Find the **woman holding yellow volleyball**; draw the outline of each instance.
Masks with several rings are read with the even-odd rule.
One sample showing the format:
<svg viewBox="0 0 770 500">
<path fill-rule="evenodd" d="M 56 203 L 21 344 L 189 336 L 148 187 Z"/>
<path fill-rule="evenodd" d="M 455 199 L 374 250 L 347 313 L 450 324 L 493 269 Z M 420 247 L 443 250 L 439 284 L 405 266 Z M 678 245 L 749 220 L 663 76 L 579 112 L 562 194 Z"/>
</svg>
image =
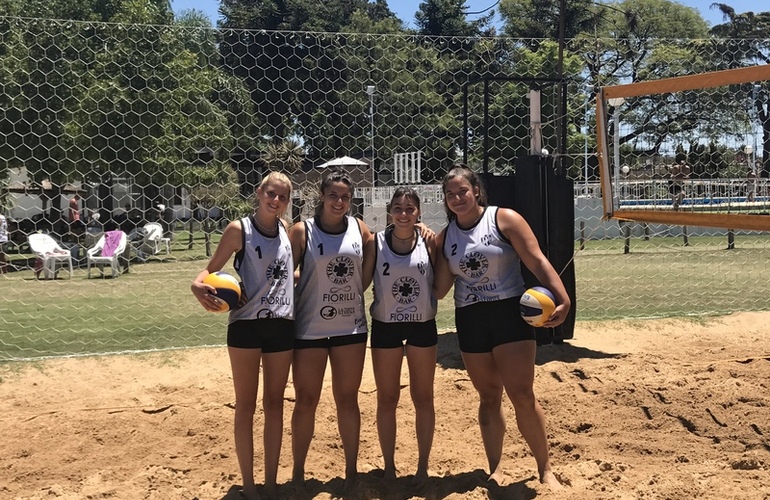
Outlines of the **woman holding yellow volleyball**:
<svg viewBox="0 0 770 500">
<path fill-rule="evenodd" d="M 266 175 L 256 191 L 256 210 L 249 216 L 228 224 L 218 245 L 206 268 L 197 276 L 191 286 L 193 294 L 206 310 L 218 311 L 220 307 L 213 287 L 203 282 L 206 276 L 221 269 L 234 254 L 234 266 L 243 284 L 243 294 L 240 306 L 230 311 L 227 338 L 228 352 L 231 364 L 236 400 L 234 430 L 236 452 L 243 479 L 242 495 L 249 500 L 260 499 L 254 480 L 253 420 L 256 408 L 261 363 L 264 376 L 263 405 L 265 422 L 263 430 L 265 481 L 264 487 L 267 493 L 272 493 L 275 489 L 283 432 L 283 398 L 293 355 L 294 333 L 294 289 L 293 256 L 287 230 L 282 219 L 291 197 L 292 185 L 290 179 L 282 173 L 273 172 Z"/>
<path fill-rule="evenodd" d="M 520 214 L 510 209 L 488 205 L 484 187 L 478 175 L 465 165 L 455 165 L 443 179 L 444 205 L 450 222 L 438 236 L 436 272 L 433 286 L 438 298 L 443 298 L 454 284 L 455 320 L 459 344 L 465 366 L 480 399 L 478 416 L 482 439 L 490 469 L 490 480 L 499 482 L 502 478 L 501 461 L 503 441 L 506 428 L 502 410 L 502 396 L 504 389 L 514 406 L 518 428 L 536 459 L 540 481 L 554 488 L 561 487 L 551 469 L 543 412 L 535 397 L 533 388 L 536 347 L 535 330 L 519 315 L 519 301 L 526 288 L 521 271 L 523 263 L 555 297 L 557 306 L 544 326 L 555 327 L 565 320 L 571 304 L 570 299 L 557 273 L 542 252 L 530 227 Z"/>
</svg>

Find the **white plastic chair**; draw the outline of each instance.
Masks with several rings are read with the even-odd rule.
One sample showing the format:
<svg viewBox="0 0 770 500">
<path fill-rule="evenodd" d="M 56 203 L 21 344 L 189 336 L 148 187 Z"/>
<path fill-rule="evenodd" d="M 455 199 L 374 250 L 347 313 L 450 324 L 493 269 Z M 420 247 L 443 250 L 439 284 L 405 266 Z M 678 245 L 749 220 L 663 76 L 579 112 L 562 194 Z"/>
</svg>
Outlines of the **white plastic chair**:
<svg viewBox="0 0 770 500">
<path fill-rule="evenodd" d="M 104 274 L 103 266 L 108 265 L 111 267 L 112 277 L 117 277 L 120 273 L 119 258 L 125 250 L 127 243 L 127 235 L 122 231 L 110 231 L 103 234 L 93 247 L 87 250 L 87 275 L 90 279 L 91 266 L 97 265 L 103 278 Z M 113 248 L 107 248 L 105 253 L 105 246 L 110 240 L 117 240 L 117 244 L 114 241 L 110 242 L 115 245 Z"/>
<path fill-rule="evenodd" d="M 161 225 L 157 223 L 149 223 L 144 226 L 144 237 L 139 246 L 139 251 L 153 255 L 158 255 L 164 247 L 167 255 L 170 254 L 170 238 L 163 237 L 163 229 Z"/>
<path fill-rule="evenodd" d="M 37 258 L 41 260 L 43 264 L 42 270 L 45 279 L 55 279 L 59 269 L 68 265 L 68 272 L 71 279 L 73 271 L 72 257 L 70 251 L 60 246 L 50 235 L 41 233 L 33 233 L 28 236 L 28 241 L 30 248 Z"/>
</svg>

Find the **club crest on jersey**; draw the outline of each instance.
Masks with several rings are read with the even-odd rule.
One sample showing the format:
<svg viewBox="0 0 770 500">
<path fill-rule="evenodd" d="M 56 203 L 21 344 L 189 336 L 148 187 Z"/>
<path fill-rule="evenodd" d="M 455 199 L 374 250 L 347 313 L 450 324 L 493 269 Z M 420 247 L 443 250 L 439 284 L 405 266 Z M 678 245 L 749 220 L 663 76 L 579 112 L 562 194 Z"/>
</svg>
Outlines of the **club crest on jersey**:
<svg viewBox="0 0 770 500">
<path fill-rule="evenodd" d="M 409 304 L 415 301 L 418 297 L 420 293 L 420 287 L 418 282 L 412 277 L 407 276 L 396 279 L 392 286 L 391 291 L 395 300 L 401 304 Z"/>
<path fill-rule="evenodd" d="M 267 279 L 271 286 L 283 284 L 288 277 L 289 273 L 288 267 L 284 261 L 279 259 L 275 259 L 270 264 L 267 269 L 266 275 Z"/>
<path fill-rule="evenodd" d="M 487 271 L 489 267 L 489 263 L 486 257 L 479 252 L 470 252 L 462 257 L 459 263 L 459 266 L 462 272 L 467 276 L 474 279 L 483 276 Z"/>
<path fill-rule="evenodd" d="M 423 261 L 422 261 L 418 263 L 417 267 L 420 274 L 424 276 L 425 275 L 427 271 L 426 267 L 426 263 Z"/>
<path fill-rule="evenodd" d="M 354 271 L 353 260 L 346 256 L 338 256 L 331 260 L 326 267 L 326 273 L 329 280 L 338 285 L 346 283 L 352 278 Z"/>
</svg>

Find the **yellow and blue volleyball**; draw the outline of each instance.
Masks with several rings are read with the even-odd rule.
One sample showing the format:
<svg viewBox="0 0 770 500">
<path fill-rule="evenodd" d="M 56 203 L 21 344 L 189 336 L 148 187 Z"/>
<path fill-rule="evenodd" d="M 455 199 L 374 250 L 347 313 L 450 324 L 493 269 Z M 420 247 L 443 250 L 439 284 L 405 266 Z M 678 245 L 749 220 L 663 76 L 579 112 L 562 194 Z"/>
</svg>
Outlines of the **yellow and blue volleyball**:
<svg viewBox="0 0 770 500">
<path fill-rule="evenodd" d="M 548 319 L 554 311 L 556 307 L 555 297 L 546 287 L 536 286 L 525 291 L 520 300 L 520 312 L 523 319 L 532 326 L 537 327 L 541 327 Z"/>
<path fill-rule="evenodd" d="M 226 312 L 237 307 L 241 296 L 241 289 L 239 281 L 233 276 L 225 272 L 220 271 L 207 275 L 202 282 L 215 288 L 216 292 L 215 297 L 219 305 L 219 312 Z"/>
</svg>

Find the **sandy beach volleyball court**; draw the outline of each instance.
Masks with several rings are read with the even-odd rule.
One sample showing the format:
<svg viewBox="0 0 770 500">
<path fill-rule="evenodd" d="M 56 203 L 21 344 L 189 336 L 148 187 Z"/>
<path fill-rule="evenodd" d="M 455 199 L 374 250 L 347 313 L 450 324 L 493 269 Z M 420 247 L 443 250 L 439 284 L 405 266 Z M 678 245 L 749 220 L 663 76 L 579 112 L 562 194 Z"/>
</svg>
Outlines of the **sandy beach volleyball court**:
<svg viewBox="0 0 770 500">
<path fill-rule="evenodd" d="M 574 339 L 565 344 L 538 348 L 535 388 L 547 415 L 553 467 L 567 488 L 552 493 L 537 482 L 535 465 L 516 428 L 510 402 L 505 405 L 508 427 L 503 459 L 506 473 L 504 485 L 489 485 L 485 480 L 486 462 L 476 419 L 477 398 L 463 367 L 453 332 L 441 335 L 436 380 L 437 423 L 428 486 L 418 493 L 410 488 L 417 457 L 407 376 L 404 370 L 396 458 L 401 477 L 392 485 L 381 482 L 381 461 L 375 423 L 376 392 L 369 357 L 360 394 L 362 425 L 359 487 L 349 498 L 412 499 L 770 499 L 770 313 L 740 313 L 723 317 L 578 323 Z M 232 439 L 233 395 L 226 351 L 224 347 L 135 355 L 62 359 L 0 365 L 0 499 L 236 499 L 240 478 Z M 289 423 L 294 394 L 290 383 L 286 392 L 284 444 L 278 478 L 283 498 L 324 499 L 340 497 L 342 460 L 328 372 L 307 465 L 310 480 L 304 490 L 288 485 L 291 467 Z M 261 443 L 257 442 L 257 478 L 261 481 Z M 260 414 L 255 425 L 261 430 Z"/>
</svg>

